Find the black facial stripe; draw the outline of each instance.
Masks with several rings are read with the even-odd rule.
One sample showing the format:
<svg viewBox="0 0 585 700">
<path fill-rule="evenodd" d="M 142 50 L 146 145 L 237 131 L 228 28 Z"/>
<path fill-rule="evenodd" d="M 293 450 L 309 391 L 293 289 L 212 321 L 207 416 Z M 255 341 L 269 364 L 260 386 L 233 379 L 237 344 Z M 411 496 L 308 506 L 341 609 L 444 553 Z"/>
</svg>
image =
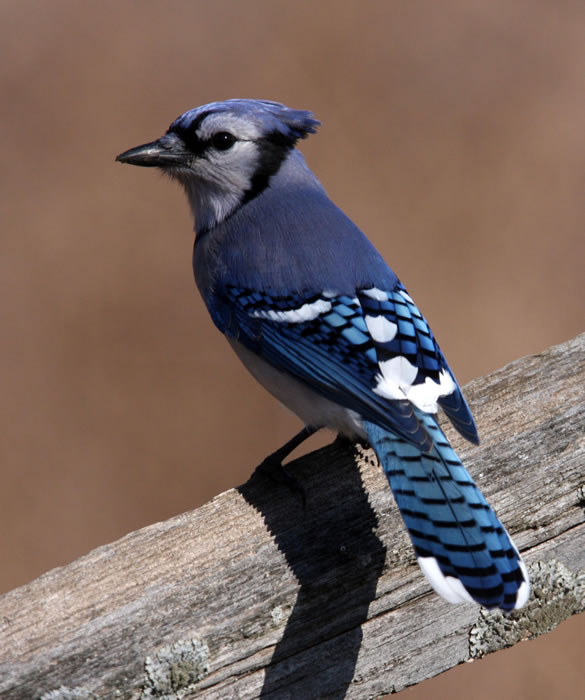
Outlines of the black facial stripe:
<svg viewBox="0 0 585 700">
<path fill-rule="evenodd" d="M 209 141 L 204 141 L 199 138 L 195 132 L 195 130 L 190 128 L 188 129 L 177 127 L 173 127 L 173 129 L 168 131 L 180 137 L 189 152 L 198 157 L 202 155 L 209 145 Z"/>
<path fill-rule="evenodd" d="M 197 132 L 204 119 L 212 113 L 211 110 L 201 113 L 189 126 L 188 128 L 177 125 L 173 126 L 169 131 L 178 135 L 185 144 L 188 150 L 195 156 L 201 156 L 209 146 L 209 140 L 202 140 L 197 136 Z"/>
<path fill-rule="evenodd" d="M 257 140 L 260 153 L 259 165 L 251 180 L 251 186 L 244 194 L 242 205 L 253 199 L 263 192 L 269 184 L 270 178 L 278 172 L 282 163 L 294 145 L 294 141 L 279 131 L 275 131 Z"/>
<path fill-rule="evenodd" d="M 277 173 L 288 154 L 294 146 L 296 139 L 286 135 L 276 130 L 260 138 L 255 142 L 258 147 L 260 156 L 258 166 L 251 180 L 250 188 L 244 193 L 241 204 L 245 204 L 259 195 L 267 188 L 271 177 Z M 190 124 L 188 128 L 176 125 L 169 131 L 179 136 L 189 151 L 196 157 L 204 157 L 208 148 L 212 147 L 212 140 L 199 138 L 196 132 L 202 122 L 210 112 L 206 112 L 198 116 L 197 120 Z"/>
</svg>

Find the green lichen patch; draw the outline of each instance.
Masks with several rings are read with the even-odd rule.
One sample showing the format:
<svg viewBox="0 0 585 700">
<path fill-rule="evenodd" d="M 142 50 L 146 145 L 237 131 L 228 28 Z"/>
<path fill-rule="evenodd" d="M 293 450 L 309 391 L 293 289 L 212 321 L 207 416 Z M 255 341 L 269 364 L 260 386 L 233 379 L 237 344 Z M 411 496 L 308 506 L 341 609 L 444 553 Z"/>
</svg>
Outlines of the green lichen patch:
<svg viewBox="0 0 585 700">
<path fill-rule="evenodd" d="M 481 610 L 476 623 L 469 633 L 469 651 L 471 659 L 475 659 L 525 640 L 531 639 L 551 631 L 564 620 L 585 610 L 585 571 L 574 573 L 557 560 L 552 560 L 545 562 L 540 561 L 529 565 L 528 569 L 531 582 L 531 595 L 524 608 L 509 613 Z"/>
<path fill-rule="evenodd" d="M 209 650 L 206 642 L 195 638 L 188 640 L 181 640 L 161 648 L 153 655 L 146 658 L 145 663 L 145 677 L 141 698 L 158 698 L 164 700 L 172 700 L 183 697 L 195 684 L 209 673 Z"/>
</svg>

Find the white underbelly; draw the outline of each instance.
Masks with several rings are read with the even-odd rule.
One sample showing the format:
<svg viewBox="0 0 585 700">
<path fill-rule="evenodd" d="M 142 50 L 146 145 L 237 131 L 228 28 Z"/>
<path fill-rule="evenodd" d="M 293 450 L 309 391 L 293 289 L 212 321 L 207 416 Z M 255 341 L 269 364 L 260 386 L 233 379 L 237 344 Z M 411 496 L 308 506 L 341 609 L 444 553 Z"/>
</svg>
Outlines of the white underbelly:
<svg viewBox="0 0 585 700">
<path fill-rule="evenodd" d="M 271 366 L 257 355 L 235 340 L 228 338 L 230 344 L 242 362 L 258 382 L 264 386 L 268 391 L 286 407 L 294 413 L 308 426 L 329 428 L 351 438 L 360 437 L 366 437 L 358 414 L 323 397 L 293 377 Z"/>
</svg>

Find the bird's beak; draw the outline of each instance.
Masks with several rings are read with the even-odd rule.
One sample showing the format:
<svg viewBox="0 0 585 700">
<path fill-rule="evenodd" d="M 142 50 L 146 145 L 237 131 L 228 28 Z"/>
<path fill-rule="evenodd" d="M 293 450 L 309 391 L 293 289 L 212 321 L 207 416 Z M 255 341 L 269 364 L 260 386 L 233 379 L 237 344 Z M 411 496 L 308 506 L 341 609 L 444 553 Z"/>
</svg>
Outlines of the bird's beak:
<svg viewBox="0 0 585 700">
<path fill-rule="evenodd" d="M 116 161 L 144 167 L 175 167 L 188 166 L 192 158 L 192 154 L 187 153 L 182 149 L 178 149 L 176 143 L 164 137 L 156 141 L 138 146 L 128 150 L 120 154 L 116 157 Z"/>
</svg>

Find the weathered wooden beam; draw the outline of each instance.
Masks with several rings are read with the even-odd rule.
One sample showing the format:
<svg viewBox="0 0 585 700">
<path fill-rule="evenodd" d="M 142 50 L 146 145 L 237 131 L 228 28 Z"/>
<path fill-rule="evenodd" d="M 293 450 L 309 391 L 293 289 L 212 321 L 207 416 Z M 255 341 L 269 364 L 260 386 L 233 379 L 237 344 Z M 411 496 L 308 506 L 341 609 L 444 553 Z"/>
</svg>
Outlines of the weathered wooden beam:
<svg viewBox="0 0 585 700">
<path fill-rule="evenodd" d="M 257 474 L 241 487 L 224 492 L 200 508 L 125 536 L 0 598 L 0 697 L 5 698 L 173 697 L 248 698 L 374 697 L 418 682 L 462 662 L 544 632 L 585 607 L 585 550 L 585 334 L 536 356 L 525 357 L 471 384 L 465 390 L 476 415 L 483 441 L 477 449 L 452 436 L 456 448 L 530 563 L 534 594 L 526 608 L 508 616 L 482 611 L 472 605 L 452 606 L 433 594 L 419 570 L 388 487 L 372 453 L 337 443 L 296 461 L 292 470 L 309 494 L 306 511 L 289 492 Z M 220 445 L 215 466 L 221 469 Z"/>
</svg>

